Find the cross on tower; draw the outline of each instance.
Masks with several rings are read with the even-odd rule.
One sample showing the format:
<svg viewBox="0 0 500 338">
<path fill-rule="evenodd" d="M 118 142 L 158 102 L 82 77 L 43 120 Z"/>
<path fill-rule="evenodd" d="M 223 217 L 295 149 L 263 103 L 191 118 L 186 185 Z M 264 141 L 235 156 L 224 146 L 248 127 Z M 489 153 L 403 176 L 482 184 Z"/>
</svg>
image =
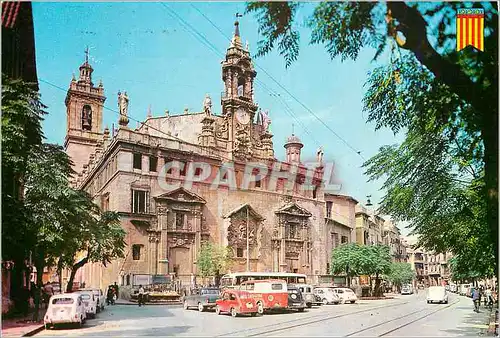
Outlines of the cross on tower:
<svg viewBox="0 0 500 338">
<path fill-rule="evenodd" d="M 85 54 L 85 62 L 88 63 L 89 59 L 89 47 L 87 46 L 84 52 Z"/>
<path fill-rule="evenodd" d="M 292 122 L 292 135 L 294 135 L 294 125 Z"/>
</svg>

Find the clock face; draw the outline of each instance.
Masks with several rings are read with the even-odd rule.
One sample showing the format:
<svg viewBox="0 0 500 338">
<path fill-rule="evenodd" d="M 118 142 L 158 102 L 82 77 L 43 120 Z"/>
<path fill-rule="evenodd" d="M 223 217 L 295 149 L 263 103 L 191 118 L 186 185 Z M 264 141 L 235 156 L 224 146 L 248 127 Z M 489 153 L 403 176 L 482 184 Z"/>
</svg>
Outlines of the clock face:
<svg viewBox="0 0 500 338">
<path fill-rule="evenodd" d="M 245 125 L 249 123 L 250 121 L 250 117 L 247 111 L 241 108 L 240 108 L 236 111 L 236 115 L 235 115 L 238 122 Z"/>
</svg>

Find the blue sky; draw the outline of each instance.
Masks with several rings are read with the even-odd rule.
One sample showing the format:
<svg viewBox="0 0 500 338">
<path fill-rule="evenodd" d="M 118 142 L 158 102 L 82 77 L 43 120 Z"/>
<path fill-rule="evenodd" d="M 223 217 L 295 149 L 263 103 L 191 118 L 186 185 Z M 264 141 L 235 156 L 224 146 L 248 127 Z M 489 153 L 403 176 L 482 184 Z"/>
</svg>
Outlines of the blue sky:
<svg viewBox="0 0 500 338">
<path fill-rule="evenodd" d="M 66 120 L 64 100 L 73 72 L 78 75 L 78 67 L 83 63 L 85 46 L 90 46 L 91 63 L 94 69 L 93 79 L 96 84 L 102 79 L 107 97 L 105 106 L 117 111 L 117 91 L 126 90 L 130 98 L 129 114 L 135 119 L 144 120 L 150 104 L 154 116 L 163 115 L 166 108 L 173 114 L 180 113 L 187 107 L 192 111 L 200 111 L 205 94 L 209 92 L 215 104 L 215 112 L 220 113 L 220 94 L 223 89 L 220 64 L 222 58 L 198 41 L 167 8 L 169 8 L 203 35 L 220 53 L 224 53 L 229 44 L 226 38 L 194 8 L 200 10 L 228 36 L 232 36 L 235 12 L 243 13 L 246 5 L 242 2 L 223 2 L 166 3 L 166 7 L 159 3 L 49 3 L 33 2 L 38 75 L 43 102 L 50 107 L 44 125 L 44 131 L 48 141 L 62 144 L 65 136 Z M 363 86 L 369 70 L 376 66 L 371 60 L 375 50 L 364 49 L 356 61 L 331 60 L 323 47 L 308 45 L 310 31 L 302 28 L 300 57 L 290 68 L 286 69 L 283 58 L 275 53 L 255 60 L 256 64 L 264 69 L 307 106 L 366 159 L 375 154 L 381 146 L 402 141 L 401 134 L 396 139 L 390 130 L 374 131 L 374 124 L 366 124 L 366 115 L 362 111 Z M 335 161 L 337 175 L 342 184 L 342 193 L 350 195 L 365 204 L 367 195 L 372 195 L 372 202 L 378 202 L 384 193 L 380 190 L 381 182 L 368 182 L 361 166 L 363 159 L 289 96 L 261 70 L 257 67 L 257 77 L 266 87 L 256 83 L 255 98 L 261 108 L 269 110 L 276 155 L 280 160 L 284 158 L 284 140 L 292 131 L 292 126 L 305 145 L 302 152 L 302 158 L 314 157 L 319 144 L 323 146 L 326 161 Z M 240 21 L 240 29 L 243 41 L 248 40 L 251 52 L 255 52 L 259 38 L 257 22 L 252 15 L 245 15 Z M 117 113 L 104 109 L 104 125 L 110 126 L 118 121 Z M 292 119 L 281 99 L 286 102 L 300 122 Z M 280 95 L 281 100 L 270 94 L 268 88 Z M 306 14 L 312 7 L 306 5 L 301 13 Z M 389 56 L 383 55 L 378 62 L 386 62 Z M 65 90 L 48 85 L 42 81 L 47 81 Z M 131 121 L 130 126 L 135 127 L 137 123 Z"/>
</svg>

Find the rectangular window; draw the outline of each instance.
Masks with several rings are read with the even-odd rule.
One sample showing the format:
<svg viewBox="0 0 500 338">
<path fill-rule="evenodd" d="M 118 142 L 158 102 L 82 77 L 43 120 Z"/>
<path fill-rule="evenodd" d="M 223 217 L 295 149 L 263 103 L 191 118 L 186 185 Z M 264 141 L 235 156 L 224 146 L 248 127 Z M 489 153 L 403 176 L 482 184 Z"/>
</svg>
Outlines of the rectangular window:
<svg viewBox="0 0 500 338">
<path fill-rule="evenodd" d="M 348 243 L 348 237 L 346 236 L 341 236 L 341 242 L 342 244 L 347 243 Z"/>
<path fill-rule="evenodd" d="M 282 284 L 274 283 L 271 285 L 271 289 L 274 290 L 283 290 L 283 286 Z"/>
<path fill-rule="evenodd" d="M 243 248 L 237 248 L 236 253 L 238 255 L 235 255 L 239 258 L 245 257 L 244 256 L 244 252 Z"/>
<path fill-rule="evenodd" d="M 338 233 L 332 233 L 331 236 L 332 243 L 332 247 L 335 248 L 339 246 L 339 238 Z"/>
<path fill-rule="evenodd" d="M 327 201 L 326 204 L 326 216 L 327 218 L 331 218 L 331 214 L 333 202 L 329 201 Z"/>
<path fill-rule="evenodd" d="M 326 266 L 326 274 L 330 274 L 330 263 L 327 263 Z"/>
<path fill-rule="evenodd" d="M 142 169 L 142 154 L 138 153 L 134 153 L 133 156 L 133 168 L 136 169 Z"/>
<path fill-rule="evenodd" d="M 149 159 L 149 171 L 152 172 L 156 172 L 157 170 L 157 166 L 158 158 L 155 156 L 150 156 Z"/>
<path fill-rule="evenodd" d="M 133 244 L 135 245 L 132 245 L 132 252 L 133 260 L 140 260 L 141 258 L 141 245 L 137 244 Z"/>
<path fill-rule="evenodd" d="M 300 237 L 299 230 L 299 224 L 295 223 L 287 223 L 287 238 L 293 239 L 297 239 Z"/>
<path fill-rule="evenodd" d="M 175 215 L 175 228 L 179 230 L 184 228 L 186 216 L 184 213 L 180 212 L 176 212 Z"/>
<path fill-rule="evenodd" d="M 149 211 L 148 204 L 149 193 L 148 191 L 140 190 L 132 190 L 132 212 L 135 213 L 146 213 Z"/>
</svg>

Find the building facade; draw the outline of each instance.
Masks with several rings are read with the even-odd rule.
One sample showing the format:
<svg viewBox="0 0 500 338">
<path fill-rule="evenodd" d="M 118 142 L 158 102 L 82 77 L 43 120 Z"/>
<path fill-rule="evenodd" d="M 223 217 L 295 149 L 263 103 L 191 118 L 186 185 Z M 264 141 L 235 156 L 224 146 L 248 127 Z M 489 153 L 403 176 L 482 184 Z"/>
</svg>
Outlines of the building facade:
<svg viewBox="0 0 500 338">
<path fill-rule="evenodd" d="M 246 271 L 248 262 L 250 271 L 287 271 L 307 274 L 313 282 L 326 271 L 331 248 L 339 243 L 355 241 L 354 200 L 347 196 L 324 194 L 322 153 L 318 152 L 316 165 L 307 167 L 301 160 L 302 141 L 295 135 L 288 137 L 285 144 L 285 162 L 276 160 L 268 114 L 260 110 L 255 101 L 253 87 L 256 74 L 248 48 L 242 45 L 237 21 L 234 35 L 222 66 L 223 91 L 220 103 L 220 113 L 216 112 L 208 95 L 203 102 L 202 112 L 168 113 L 154 117 L 150 110 L 147 119 L 134 129 L 129 127 L 127 93 L 119 93 L 119 126 L 117 130 L 102 129 L 103 104 L 106 99 L 103 85 L 94 86 L 92 79 L 93 70 L 87 59 L 80 68 L 79 79 L 72 79 L 66 100 L 68 124 L 65 146 L 74 163 L 77 174 L 72 181 L 73 185 L 89 192 L 104 210 L 119 211 L 122 226 L 127 232 L 125 257 L 117 260 L 105 268 L 97 264 L 86 264 L 78 278 L 89 285 L 102 287 L 114 282 L 124 285 L 132 284 L 135 276 L 171 276 L 187 283 L 199 273 L 196 262 L 200 247 L 207 241 L 230 247 L 233 255 L 230 271 Z M 249 163 L 259 164 L 250 168 Z"/>
</svg>

